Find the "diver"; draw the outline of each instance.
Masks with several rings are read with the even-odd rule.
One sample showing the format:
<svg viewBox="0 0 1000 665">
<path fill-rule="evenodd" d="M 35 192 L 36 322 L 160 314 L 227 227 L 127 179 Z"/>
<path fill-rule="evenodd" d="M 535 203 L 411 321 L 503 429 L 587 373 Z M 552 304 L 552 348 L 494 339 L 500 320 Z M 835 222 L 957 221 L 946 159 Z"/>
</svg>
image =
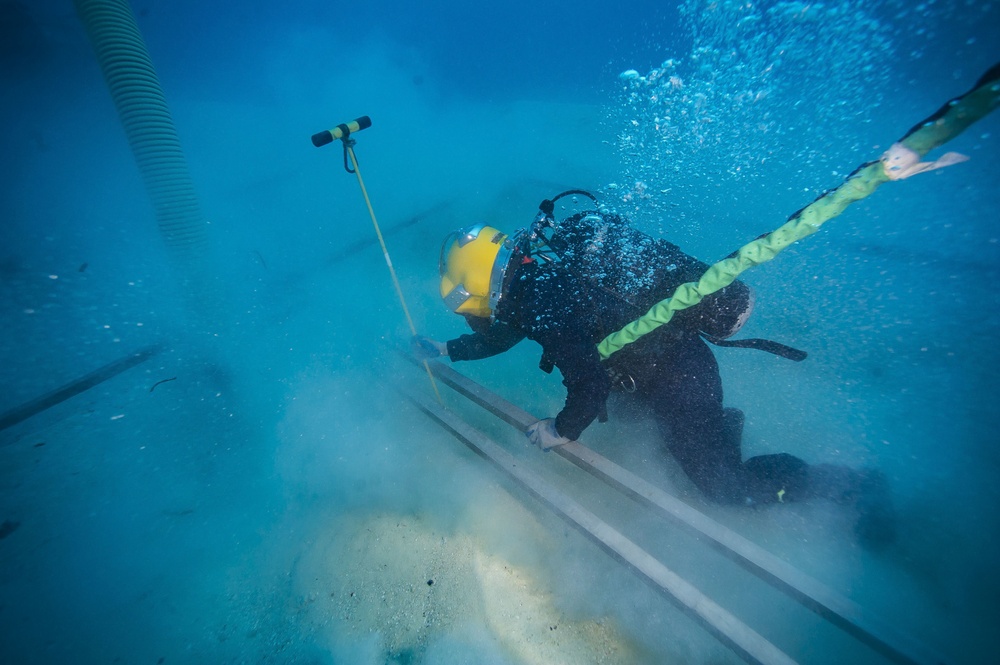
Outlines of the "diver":
<svg viewBox="0 0 1000 665">
<path fill-rule="evenodd" d="M 503 353 L 527 337 L 542 346 L 541 370 L 560 370 L 567 393 L 563 409 L 554 417 L 535 422 L 526 433 L 530 441 L 544 451 L 577 439 L 594 420 L 607 421 L 606 404 L 613 389 L 630 395 L 651 412 L 669 452 L 696 487 L 711 501 L 748 506 L 820 498 L 857 506 L 856 532 L 868 545 L 885 545 L 893 539 L 892 509 L 882 474 L 826 464 L 811 465 L 787 452 L 742 459 L 743 412 L 723 406 L 723 389 L 718 365 L 709 344 L 756 347 L 800 361 L 806 354 L 767 340 L 723 341 L 741 329 L 753 308 L 753 293 L 739 280 L 675 316 L 670 322 L 603 360 L 596 345 L 605 337 L 633 321 L 683 283 L 697 280 L 709 267 L 663 239 L 655 239 L 631 227 L 626 219 L 599 207 L 596 198 L 581 190 L 571 190 L 543 203 L 533 225 L 510 236 L 482 223 L 447 235 L 440 255 L 441 295 L 448 309 L 464 317 L 473 332 L 445 342 L 422 336 L 413 337 L 412 350 L 419 359 L 445 357 L 454 362 L 480 359 Z M 598 209 L 581 211 L 559 222 L 554 219 L 555 200 L 568 195 L 586 195 Z"/>
</svg>

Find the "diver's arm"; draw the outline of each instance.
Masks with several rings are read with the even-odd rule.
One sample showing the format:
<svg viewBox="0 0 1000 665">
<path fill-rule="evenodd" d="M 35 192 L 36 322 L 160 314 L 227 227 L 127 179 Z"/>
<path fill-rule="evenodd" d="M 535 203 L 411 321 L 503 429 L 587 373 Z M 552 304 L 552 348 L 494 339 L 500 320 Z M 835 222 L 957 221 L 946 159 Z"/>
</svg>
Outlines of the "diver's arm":
<svg viewBox="0 0 1000 665">
<path fill-rule="evenodd" d="M 563 376 L 563 383 L 567 389 L 567 397 L 563 408 L 555 418 L 555 426 L 558 434 L 575 441 L 582 433 L 604 410 L 610 390 L 610 379 L 601 363 L 596 347 L 586 339 L 576 343 L 561 343 L 556 353 L 547 352 Z"/>
<path fill-rule="evenodd" d="M 453 361 L 482 359 L 503 353 L 513 347 L 525 337 L 524 332 L 514 327 L 495 320 L 489 327 L 484 330 L 464 335 L 447 342 L 447 355 Z"/>
</svg>

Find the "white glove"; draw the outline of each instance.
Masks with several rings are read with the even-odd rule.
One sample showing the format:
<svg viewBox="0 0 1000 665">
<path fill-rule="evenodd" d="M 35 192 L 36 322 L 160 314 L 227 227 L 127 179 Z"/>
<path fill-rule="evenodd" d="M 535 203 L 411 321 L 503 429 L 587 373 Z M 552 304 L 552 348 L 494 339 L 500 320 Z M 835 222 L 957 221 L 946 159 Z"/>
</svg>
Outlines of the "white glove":
<svg viewBox="0 0 1000 665">
<path fill-rule="evenodd" d="M 881 160 L 885 174 L 892 180 L 901 180 L 923 172 L 937 169 L 967 161 L 970 157 L 954 152 L 947 152 L 934 162 L 922 162 L 919 154 L 899 142 L 893 144 L 882 156 Z"/>
<path fill-rule="evenodd" d="M 419 360 L 424 361 L 448 355 L 447 343 L 438 341 L 431 338 L 419 335 L 416 335 L 411 338 L 411 353 Z"/>
<path fill-rule="evenodd" d="M 560 435 L 556 429 L 554 418 L 548 418 L 536 422 L 527 428 L 526 435 L 531 443 L 546 451 L 556 446 L 563 445 L 572 440 Z"/>
</svg>

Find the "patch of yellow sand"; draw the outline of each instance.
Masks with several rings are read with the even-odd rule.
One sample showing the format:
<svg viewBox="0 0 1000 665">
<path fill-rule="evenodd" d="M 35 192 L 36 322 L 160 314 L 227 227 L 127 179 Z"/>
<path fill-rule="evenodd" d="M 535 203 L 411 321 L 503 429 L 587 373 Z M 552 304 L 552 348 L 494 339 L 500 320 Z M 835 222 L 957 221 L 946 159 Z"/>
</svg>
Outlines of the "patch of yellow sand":
<svg viewBox="0 0 1000 665">
<path fill-rule="evenodd" d="M 330 627 L 334 635 L 363 639 L 376 633 L 387 658 L 419 656 L 435 637 L 454 632 L 489 632 L 510 659 L 529 665 L 640 662 L 644 659 L 609 618 L 571 619 L 555 605 L 551 591 L 526 568 L 515 566 L 497 554 L 486 551 L 476 538 L 446 533 L 415 517 L 383 514 L 361 518 L 356 517 L 339 524 L 329 542 L 316 547 L 301 567 L 298 582 L 310 603 L 313 619 Z"/>
</svg>

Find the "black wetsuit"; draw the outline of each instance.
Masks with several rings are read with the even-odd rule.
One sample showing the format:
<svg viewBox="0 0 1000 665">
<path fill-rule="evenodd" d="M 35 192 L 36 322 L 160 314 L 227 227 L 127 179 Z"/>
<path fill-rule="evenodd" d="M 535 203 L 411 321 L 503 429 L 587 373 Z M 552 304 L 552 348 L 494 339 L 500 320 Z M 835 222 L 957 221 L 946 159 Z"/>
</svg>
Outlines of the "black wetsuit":
<svg viewBox="0 0 1000 665">
<path fill-rule="evenodd" d="M 565 405 L 555 419 L 556 430 L 562 435 L 575 440 L 592 421 L 602 415 L 613 384 L 623 383 L 650 406 L 670 451 L 692 481 L 711 499 L 729 503 L 764 503 L 804 497 L 808 464 L 789 454 L 764 455 L 743 461 L 741 454 L 742 413 L 734 409 L 723 409 L 723 394 L 719 370 L 714 355 L 697 330 L 697 308 L 683 312 L 670 323 L 622 349 L 603 363 L 596 348 L 603 338 L 636 318 L 635 307 L 570 273 L 560 264 L 539 265 L 531 263 L 518 266 L 501 300 L 493 322 L 469 317 L 475 331 L 448 342 L 448 355 L 454 361 L 479 359 L 502 353 L 526 337 L 540 344 L 543 350 L 542 368 L 558 367 L 568 392 Z"/>
</svg>

